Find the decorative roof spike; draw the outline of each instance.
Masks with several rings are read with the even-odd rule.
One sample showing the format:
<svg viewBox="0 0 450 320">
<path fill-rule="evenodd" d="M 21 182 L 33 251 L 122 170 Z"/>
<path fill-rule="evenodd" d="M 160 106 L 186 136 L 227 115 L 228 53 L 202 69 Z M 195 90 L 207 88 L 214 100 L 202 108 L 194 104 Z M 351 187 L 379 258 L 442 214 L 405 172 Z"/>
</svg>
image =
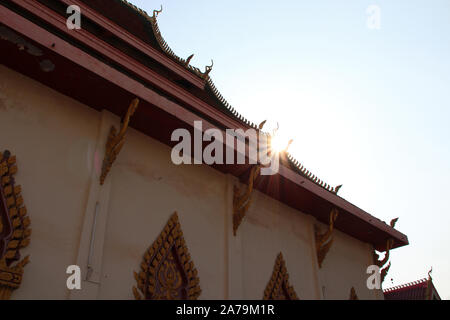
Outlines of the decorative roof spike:
<svg viewBox="0 0 450 320">
<path fill-rule="evenodd" d="M 393 219 L 390 221 L 390 225 L 393 229 L 395 226 L 395 225 L 399 218 L 398 217 Z"/>
<path fill-rule="evenodd" d="M 154 9 L 152 18 L 155 19 L 156 19 L 156 18 L 163 10 L 163 8 L 161 4 L 161 9 L 159 10 L 155 10 Z"/>
<path fill-rule="evenodd" d="M 210 61 L 212 62 L 211 66 L 206 66 L 205 68 L 205 72 L 203 73 L 203 77 L 206 78 L 208 77 L 210 72 L 211 72 L 214 65 L 214 61 L 212 60 Z"/>
<path fill-rule="evenodd" d="M 258 127 L 260 129 L 258 130 L 262 130 L 267 121 L 268 120 L 265 120 L 261 122 Z"/>
</svg>

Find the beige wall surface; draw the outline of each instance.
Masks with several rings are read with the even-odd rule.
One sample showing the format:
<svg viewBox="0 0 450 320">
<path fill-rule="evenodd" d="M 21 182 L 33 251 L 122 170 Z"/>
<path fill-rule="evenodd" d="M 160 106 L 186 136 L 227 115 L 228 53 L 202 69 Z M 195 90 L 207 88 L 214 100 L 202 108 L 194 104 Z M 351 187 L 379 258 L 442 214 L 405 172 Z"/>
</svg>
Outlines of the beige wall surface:
<svg viewBox="0 0 450 320">
<path fill-rule="evenodd" d="M 173 213 L 177 211 L 187 245 L 200 277 L 202 292 L 201 297 L 205 299 L 222 299 L 224 291 L 224 270 L 225 266 L 224 247 L 225 204 L 223 195 L 226 188 L 226 180 L 222 174 L 206 166 L 176 166 L 171 163 L 169 148 L 133 130 L 127 135 L 127 142 L 114 167 L 114 172 L 111 176 L 111 190 L 104 256 L 102 285 L 100 291 L 100 298 L 132 299 L 131 287 L 136 284 L 131 271 L 138 271 L 143 254 L 158 236 Z"/>
<path fill-rule="evenodd" d="M 351 289 L 353 286 L 359 299 L 383 299 L 383 294 L 377 290 L 369 290 L 366 284 L 367 280 L 370 275 L 366 273 L 368 266 L 373 264 L 371 247 L 366 243 L 364 243 L 341 232 L 338 230 L 334 230 L 334 242 L 325 259 L 319 272 L 320 284 L 324 299 L 349 299 Z M 321 224 L 323 230 L 325 230 L 325 226 Z"/>
<path fill-rule="evenodd" d="M 1 66 L 0 67 L 0 150 L 8 150 L 17 157 L 18 172 L 16 176 L 16 183 L 22 186 L 22 193 L 31 221 L 32 232 L 30 245 L 22 251 L 22 256 L 30 254 L 31 261 L 25 268 L 24 280 L 21 288 L 14 293 L 13 299 L 30 299 L 64 298 L 67 294 L 65 271 L 68 265 L 73 264 L 77 251 L 83 214 L 87 199 L 90 170 L 89 152 L 96 140 L 98 128 L 99 114 L 92 109 L 55 92 L 40 84 Z"/>
<path fill-rule="evenodd" d="M 244 297 L 248 299 L 262 299 L 265 288 L 271 277 L 277 255 L 281 252 L 285 260 L 290 282 L 300 299 L 319 299 L 315 274 L 316 270 L 313 242 L 312 217 L 301 213 L 259 192 L 255 192 L 254 200 L 246 218 L 237 232 L 242 236 L 244 280 Z"/>
<path fill-rule="evenodd" d="M 282 251 L 291 283 L 300 299 L 349 299 L 350 287 L 354 286 L 360 298 L 370 299 L 378 298 L 377 293 L 366 288 L 366 269 L 370 262 L 370 246 L 339 232 L 335 232 L 335 242 L 326 258 L 322 269 L 318 269 L 314 245 L 314 218 L 297 211 L 257 191 L 253 194 L 254 200 L 235 237 L 232 233 L 232 190 L 238 179 L 223 174 L 205 165 L 176 166 L 172 164 L 168 147 L 132 129 L 128 131 L 125 145 L 109 173 L 104 187 L 97 186 L 99 159 L 105 140 L 104 128 L 110 126 L 109 121 L 118 122 L 118 118 L 106 112 L 99 113 L 40 84 L 1 66 L 0 71 L 0 148 L 9 150 L 17 156 L 19 170 L 15 180 L 23 186 L 23 195 L 31 220 L 33 232 L 30 245 L 22 254 L 31 254 L 31 263 L 26 267 L 22 287 L 13 294 L 13 299 L 46 298 L 64 299 L 69 298 L 133 299 L 132 288 L 135 284 L 132 271 L 138 271 L 144 253 L 158 236 L 172 214 L 177 211 L 188 249 L 199 275 L 202 292 L 200 299 L 261 299 L 272 273 L 277 254 Z M 81 292 L 70 292 L 66 287 L 66 266 L 78 263 L 84 264 L 91 251 L 88 247 L 91 232 L 95 232 L 96 245 L 92 251 L 98 258 L 93 265 L 95 277 L 85 280 L 86 266 L 81 264 L 84 279 Z M 103 212 L 93 229 L 93 207 L 95 203 L 101 204 Z"/>
</svg>

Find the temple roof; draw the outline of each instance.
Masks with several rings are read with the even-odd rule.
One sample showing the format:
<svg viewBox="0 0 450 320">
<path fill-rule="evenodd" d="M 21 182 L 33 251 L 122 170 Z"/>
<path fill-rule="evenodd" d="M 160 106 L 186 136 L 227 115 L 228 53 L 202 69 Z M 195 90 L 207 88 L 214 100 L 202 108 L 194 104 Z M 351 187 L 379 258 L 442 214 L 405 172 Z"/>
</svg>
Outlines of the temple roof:
<svg viewBox="0 0 450 320">
<path fill-rule="evenodd" d="M 384 294 L 385 300 L 441 300 L 441 299 L 435 287 L 434 286 L 431 278 L 425 278 L 420 280 L 397 286 L 393 287 L 383 290 Z"/>
<path fill-rule="evenodd" d="M 140 99 L 140 106 L 130 123 L 131 127 L 172 147 L 171 134 L 175 129 L 184 128 L 192 132 L 194 120 L 203 119 L 204 129 L 217 128 L 221 130 L 259 128 L 239 114 L 224 98 L 216 88 L 210 76 L 211 67 L 206 67 L 204 72 L 190 65 L 190 58 L 182 59 L 173 52 L 162 37 L 156 19 L 159 11 L 154 11 L 152 16 L 123 0 L 39 0 L 12 0 L 0 6 L 0 19 L 10 30 L 39 48 L 45 56 L 57 66 L 52 72 L 43 72 L 34 58 L 24 50 L 20 51 L 12 41 L 0 41 L 0 57 L 5 65 L 96 110 L 107 110 L 118 116 L 123 116 L 130 101 L 136 97 Z M 337 229 L 362 241 L 373 244 L 376 250 L 385 251 L 387 241 L 394 239 L 393 249 L 409 243 L 406 235 L 337 195 L 339 187 L 332 187 L 313 174 L 287 152 L 282 152 L 280 159 L 281 165 L 277 174 L 269 177 L 259 177 L 255 183 L 256 189 L 277 200 L 306 214 L 310 214 L 323 223 L 328 223 L 331 209 L 336 208 L 340 209 L 340 217 L 335 224 Z M 215 169 L 238 178 L 242 182 L 247 183 L 251 164 L 213 165 Z M 69 30 L 66 25 L 67 5 L 79 5 L 83 14 L 83 28 L 77 31 Z"/>
<path fill-rule="evenodd" d="M 104 5 L 98 0 L 81 0 L 95 9 L 102 8 L 101 12 L 110 19 L 127 28 L 142 40 L 151 45 L 180 65 L 204 81 L 204 92 L 209 96 L 208 102 L 221 112 L 233 118 L 241 123 L 247 129 L 249 128 L 258 129 L 257 125 L 240 114 L 224 97 L 217 88 L 209 74 L 212 70 L 212 66 L 206 66 L 204 73 L 198 68 L 191 65 L 190 60 L 193 55 L 185 59 L 181 58 L 173 51 L 165 40 L 161 33 L 157 20 L 158 15 L 163 10 L 154 10 L 152 15 L 125 0 L 113 0 L 111 4 L 120 5 L 128 9 L 131 14 L 135 15 L 136 19 L 130 19 L 125 15 L 117 16 L 112 9 L 111 12 L 104 10 Z M 308 179 L 319 186 L 332 193 L 337 194 L 338 187 L 333 187 L 319 178 L 302 165 L 298 160 L 288 153 L 286 165 L 302 176 Z"/>
</svg>

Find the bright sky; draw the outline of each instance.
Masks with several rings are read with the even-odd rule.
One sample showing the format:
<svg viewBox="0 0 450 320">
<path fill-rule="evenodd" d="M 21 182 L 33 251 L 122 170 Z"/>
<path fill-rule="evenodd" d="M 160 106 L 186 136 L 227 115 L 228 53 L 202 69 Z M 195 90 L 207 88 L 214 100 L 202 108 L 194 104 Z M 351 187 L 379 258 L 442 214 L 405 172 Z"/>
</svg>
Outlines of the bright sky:
<svg viewBox="0 0 450 320">
<path fill-rule="evenodd" d="M 215 64 L 211 76 L 219 90 L 234 107 L 251 121 L 258 123 L 266 119 L 280 123 L 280 132 L 286 139 L 295 138 L 289 151 L 310 170 L 331 185 L 344 184 L 339 195 L 385 222 L 400 216 L 396 228 L 410 237 L 410 245 L 393 251 L 391 255 L 392 266 L 383 286 L 387 287 L 425 278 L 432 265 L 434 282 L 442 299 L 450 299 L 450 199 L 449 195 L 450 169 L 450 2 L 446 0 L 421 1 L 405 0 L 349 0 L 219 1 L 195 0 L 187 1 L 161 0 L 157 1 L 131 0 L 150 14 L 162 4 L 165 10 L 157 18 L 164 38 L 178 55 L 185 58 L 195 52 L 192 64 L 202 69 L 213 59 Z M 381 29 L 368 29 L 367 7 L 377 5 L 381 14 Z"/>
</svg>

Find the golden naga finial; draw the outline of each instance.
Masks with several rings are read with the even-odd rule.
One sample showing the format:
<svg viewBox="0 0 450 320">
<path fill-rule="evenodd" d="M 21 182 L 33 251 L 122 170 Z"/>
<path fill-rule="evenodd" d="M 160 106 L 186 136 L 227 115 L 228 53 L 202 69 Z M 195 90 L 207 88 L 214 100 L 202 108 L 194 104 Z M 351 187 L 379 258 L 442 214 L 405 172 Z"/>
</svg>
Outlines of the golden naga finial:
<svg viewBox="0 0 450 320">
<path fill-rule="evenodd" d="M 252 201 L 251 197 L 254 183 L 260 173 L 260 165 L 254 165 L 251 170 L 247 188 L 243 193 L 240 192 L 238 187 L 234 185 L 233 208 L 233 233 L 236 237 L 236 232 L 244 217 L 249 208 Z"/>
<path fill-rule="evenodd" d="M 105 154 L 103 162 L 101 175 L 100 178 L 100 184 L 103 185 L 105 181 L 106 177 L 110 170 L 118 154 L 121 150 L 124 144 L 125 140 L 125 135 L 128 128 L 129 122 L 131 117 L 134 113 L 140 101 L 136 98 L 131 102 L 123 122 L 120 130 L 118 134 L 116 129 L 113 125 L 110 131 L 106 145 Z"/>
<path fill-rule="evenodd" d="M 163 7 L 161 4 L 161 9 L 159 10 L 155 10 L 154 9 L 152 18 L 155 19 L 156 19 L 156 17 L 163 11 Z"/>
<path fill-rule="evenodd" d="M 189 66 L 190 62 L 194 56 L 194 54 L 191 55 L 186 59 L 185 64 L 186 67 Z"/>
<path fill-rule="evenodd" d="M 205 72 L 203 73 L 203 77 L 206 78 L 210 75 L 209 74 L 212 70 L 214 65 L 214 61 L 212 60 L 211 59 L 211 64 L 210 66 L 206 66 L 205 68 Z"/>
<path fill-rule="evenodd" d="M 336 221 L 339 214 L 338 210 L 334 207 L 330 213 L 329 221 L 330 219 L 329 226 L 329 230 L 321 235 L 316 225 L 315 227 L 315 232 L 316 252 L 319 264 L 319 268 L 321 268 L 326 255 L 330 248 L 333 242 L 332 233 L 333 233 L 335 221 Z"/>
</svg>

